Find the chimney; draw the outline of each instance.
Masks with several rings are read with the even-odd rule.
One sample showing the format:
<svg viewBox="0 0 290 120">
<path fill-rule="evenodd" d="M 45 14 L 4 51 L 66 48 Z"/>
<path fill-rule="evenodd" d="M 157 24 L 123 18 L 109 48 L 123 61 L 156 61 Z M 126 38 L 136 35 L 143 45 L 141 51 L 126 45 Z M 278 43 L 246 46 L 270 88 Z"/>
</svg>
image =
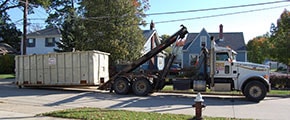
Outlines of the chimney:
<svg viewBox="0 0 290 120">
<path fill-rule="evenodd" d="M 223 26 L 224 25 L 220 24 L 219 29 L 219 39 L 223 39 Z"/>
<path fill-rule="evenodd" d="M 150 30 L 153 30 L 155 27 L 155 23 L 154 25 L 153 20 L 151 20 L 150 26 Z"/>
</svg>

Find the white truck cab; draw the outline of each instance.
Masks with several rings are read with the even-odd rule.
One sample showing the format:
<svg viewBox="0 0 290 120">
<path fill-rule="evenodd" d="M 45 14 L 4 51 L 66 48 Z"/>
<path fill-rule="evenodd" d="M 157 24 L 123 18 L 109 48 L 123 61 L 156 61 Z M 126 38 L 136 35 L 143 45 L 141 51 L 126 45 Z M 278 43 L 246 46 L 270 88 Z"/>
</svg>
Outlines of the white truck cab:
<svg viewBox="0 0 290 120">
<path fill-rule="evenodd" d="M 209 55 L 209 65 L 210 73 L 209 77 L 206 82 L 211 90 L 216 91 L 230 91 L 234 90 L 241 91 L 245 96 L 249 100 L 257 102 L 263 99 L 270 90 L 269 75 L 270 75 L 269 70 L 269 66 L 265 65 L 247 62 L 242 62 L 236 61 L 236 57 L 237 53 L 229 47 L 221 47 L 216 45 L 212 39 L 211 48 Z"/>
</svg>

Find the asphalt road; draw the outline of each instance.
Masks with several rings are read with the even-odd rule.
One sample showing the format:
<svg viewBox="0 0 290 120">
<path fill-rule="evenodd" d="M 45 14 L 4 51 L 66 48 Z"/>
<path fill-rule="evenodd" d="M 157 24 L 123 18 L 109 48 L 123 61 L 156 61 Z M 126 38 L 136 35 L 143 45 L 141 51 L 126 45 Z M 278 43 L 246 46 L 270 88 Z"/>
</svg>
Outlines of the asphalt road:
<svg viewBox="0 0 290 120">
<path fill-rule="evenodd" d="M 159 93 L 155 93 L 150 96 L 144 97 L 137 97 L 133 95 L 118 95 L 111 93 L 94 90 L 66 90 L 42 88 L 27 88 L 19 89 L 16 85 L 11 84 L 11 80 L 0 80 L 0 120 L 4 119 L 8 120 L 15 119 L 36 120 L 41 119 L 50 120 L 54 120 L 57 118 L 43 117 L 35 117 L 36 114 L 57 110 L 81 107 L 93 107 L 113 109 L 119 109 L 150 112 L 169 113 L 194 115 L 195 110 L 191 107 L 194 102 L 196 95 L 194 94 Z M 240 96 L 229 96 L 207 95 L 203 95 L 206 106 L 203 110 L 203 115 L 207 116 L 241 118 L 247 118 L 267 120 L 286 120 L 290 119 L 290 97 L 267 97 L 259 103 L 257 103 L 246 101 L 244 97 Z"/>
</svg>

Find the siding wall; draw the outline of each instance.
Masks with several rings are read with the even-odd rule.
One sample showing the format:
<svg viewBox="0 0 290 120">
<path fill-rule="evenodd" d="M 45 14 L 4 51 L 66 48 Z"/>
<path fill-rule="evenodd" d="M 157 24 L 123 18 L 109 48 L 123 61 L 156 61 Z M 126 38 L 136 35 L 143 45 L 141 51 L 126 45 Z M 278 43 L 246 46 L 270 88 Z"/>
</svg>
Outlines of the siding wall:
<svg viewBox="0 0 290 120">
<path fill-rule="evenodd" d="M 200 39 L 201 36 L 206 36 L 206 46 L 209 50 L 210 46 L 210 37 L 207 32 L 203 29 L 200 33 L 190 45 L 186 50 L 183 50 L 183 56 L 182 67 L 184 68 L 193 66 L 194 62 L 195 61 L 191 61 L 197 56 L 195 55 L 199 55 L 201 51 Z"/>
<path fill-rule="evenodd" d="M 55 38 L 55 42 L 59 42 L 60 38 L 60 36 L 48 36 L 46 37 L 30 37 L 28 38 L 33 38 L 37 39 L 35 40 L 36 44 L 35 42 L 35 47 L 26 47 L 26 53 L 27 55 L 36 54 L 45 54 L 49 53 L 54 52 L 54 48 L 58 48 L 57 47 L 56 43 L 54 47 L 46 47 L 45 44 L 45 38 L 49 37 L 53 37 Z"/>
<path fill-rule="evenodd" d="M 246 56 L 246 51 L 238 51 L 237 54 L 237 59 L 236 57 L 237 61 L 241 61 L 246 62 L 247 61 Z"/>
</svg>

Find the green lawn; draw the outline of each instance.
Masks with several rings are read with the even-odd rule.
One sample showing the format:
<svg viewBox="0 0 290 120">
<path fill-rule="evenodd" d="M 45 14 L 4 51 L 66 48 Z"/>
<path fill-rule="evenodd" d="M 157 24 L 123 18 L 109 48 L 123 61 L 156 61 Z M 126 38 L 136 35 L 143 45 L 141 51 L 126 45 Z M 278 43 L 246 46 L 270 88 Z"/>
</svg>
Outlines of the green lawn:
<svg viewBox="0 0 290 120">
<path fill-rule="evenodd" d="M 0 74 L 0 79 L 11 79 L 15 78 L 15 75 L 13 74 Z"/>
<path fill-rule="evenodd" d="M 95 108 L 76 108 L 74 109 L 70 109 L 58 111 L 56 111 L 48 113 L 39 114 L 38 116 L 49 116 L 54 117 L 69 118 L 73 119 L 92 120 L 188 120 L 192 119 L 193 116 L 188 115 L 174 114 L 166 114 L 151 112 L 140 112 L 121 110 L 114 110 Z M 205 120 L 240 120 L 238 119 L 231 118 L 213 117 L 204 117 Z M 194 115 L 194 110 L 193 113 Z"/>
<path fill-rule="evenodd" d="M 283 96 L 287 95 L 290 95 L 290 90 L 272 90 L 267 94 L 270 95 L 283 95 L 281 96 L 285 95 Z M 225 94 L 234 95 L 232 94 L 237 95 L 242 95 L 242 93 L 237 91 L 225 92 L 220 92 L 210 91 L 208 88 L 206 92 L 206 93 L 221 94 Z M 168 85 L 164 87 L 161 91 L 167 92 L 169 91 L 173 91 L 173 87 L 172 85 Z M 174 90 L 174 92 L 180 92 L 191 93 L 195 93 L 191 90 L 193 89 L 188 89 L 190 90 Z"/>
<path fill-rule="evenodd" d="M 290 95 L 290 90 L 271 90 L 270 93 L 267 94 L 271 95 Z"/>
</svg>

